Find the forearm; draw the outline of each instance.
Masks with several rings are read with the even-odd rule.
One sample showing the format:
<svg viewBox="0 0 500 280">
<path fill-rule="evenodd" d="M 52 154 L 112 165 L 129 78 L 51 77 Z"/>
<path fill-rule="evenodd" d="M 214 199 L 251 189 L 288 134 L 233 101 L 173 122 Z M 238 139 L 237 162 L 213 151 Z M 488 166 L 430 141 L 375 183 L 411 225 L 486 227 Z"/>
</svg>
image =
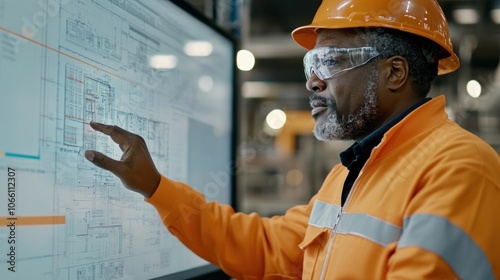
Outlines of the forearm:
<svg viewBox="0 0 500 280">
<path fill-rule="evenodd" d="M 213 202 L 207 203 L 203 195 L 184 184 L 162 177 L 159 187 L 152 197 L 146 200 L 156 208 L 168 230 L 190 249 L 201 257 L 219 266 L 229 274 L 239 279 L 271 279 L 275 278 L 284 279 L 300 279 L 301 269 L 296 268 L 302 263 L 302 253 L 297 246 L 302 237 L 300 233 L 302 224 L 307 222 L 307 217 L 300 215 L 290 215 L 295 218 L 278 217 L 270 219 L 263 219 L 255 214 L 248 215 L 240 213 L 235 213 L 231 207 Z M 283 242 L 284 234 L 289 238 L 289 242 Z"/>
</svg>

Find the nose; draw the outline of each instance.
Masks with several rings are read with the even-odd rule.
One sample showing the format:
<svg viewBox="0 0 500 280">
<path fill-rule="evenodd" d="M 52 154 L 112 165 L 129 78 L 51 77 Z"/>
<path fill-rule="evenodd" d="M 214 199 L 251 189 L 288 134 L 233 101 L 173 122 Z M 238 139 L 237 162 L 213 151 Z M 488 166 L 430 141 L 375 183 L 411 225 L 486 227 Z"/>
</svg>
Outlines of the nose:
<svg viewBox="0 0 500 280">
<path fill-rule="evenodd" d="M 317 77 L 317 75 L 313 72 L 309 79 L 306 82 L 306 87 L 308 91 L 313 92 L 320 92 L 324 91 L 326 87 L 326 83 Z"/>
</svg>

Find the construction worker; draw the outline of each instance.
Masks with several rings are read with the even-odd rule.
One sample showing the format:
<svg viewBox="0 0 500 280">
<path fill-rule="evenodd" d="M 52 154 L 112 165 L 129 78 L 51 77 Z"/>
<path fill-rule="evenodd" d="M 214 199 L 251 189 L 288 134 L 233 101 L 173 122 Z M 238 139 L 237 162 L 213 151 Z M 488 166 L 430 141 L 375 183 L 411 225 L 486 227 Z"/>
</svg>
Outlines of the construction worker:
<svg viewBox="0 0 500 280">
<path fill-rule="evenodd" d="M 340 154 L 342 163 L 332 169 L 319 191 L 308 204 L 291 208 L 282 216 L 262 218 L 255 214 L 235 213 L 231 207 L 212 202 L 207 203 L 202 195 L 188 186 L 165 177 L 157 172 L 142 138 L 117 127 L 92 122 L 92 128 L 111 136 L 125 154 L 120 161 L 115 161 L 95 151 L 86 151 L 85 156 L 91 162 L 116 174 L 128 188 L 144 195 L 146 201 L 156 208 L 166 227 L 196 254 L 216 265 L 236 279 L 458 279 L 500 279 L 500 157 L 490 146 L 449 119 L 445 112 L 445 97 L 426 98 L 435 76 L 451 72 L 459 68 L 459 61 L 452 49 L 446 20 L 436 0 L 324 0 L 310 25 L 297 28 L 292 34 L 295 41 L 309 50 L 303 59 L 313 116 L 315 120 L 314 133 L 319 140 L 356 140 L 352 146 Z"/>
</svg>

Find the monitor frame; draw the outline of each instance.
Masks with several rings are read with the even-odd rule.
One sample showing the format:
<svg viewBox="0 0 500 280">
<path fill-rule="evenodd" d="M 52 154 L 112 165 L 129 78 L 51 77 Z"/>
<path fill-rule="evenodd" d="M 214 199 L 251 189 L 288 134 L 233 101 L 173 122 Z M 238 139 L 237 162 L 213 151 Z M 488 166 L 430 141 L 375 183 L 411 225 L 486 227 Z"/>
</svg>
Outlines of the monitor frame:
<svg viewBox="0 0 500 280">
<path fill-rule="evenodd" d="M 227 74 L 225 79 L 230 83 L 224 92 L 228 94 L 228 98 L 231 98 L 230 102 L 224 104 L 223 106 L 230 106 L 225 113 L 229 119 L 227 123 L 229 129 L 228 134 L 224 138 L 226 142 L 223 143 L 229 143 L 227 148 L 224 146 L 225 155 L 222 162 L 225 164 L 227 163 L 229 168 L 227 175 L 228 175 L 228 183 L 227 194 L 229 199 L 227 202 L 225 196 L 224 203 L 229 203 L 229 205 L 236 209 L 236 181 L 237 165 L 236 156 L 237 158 L 236 148 L 238 137 L 237 127 L 238 123 L 238 109 L 237 109 L 239 94 L 237 94 L 237 74 L 235 57 L 236 59 L 237 42 L 234 37 L 230 33 L 219 26 L 212 20 L 185 0 L 159 0 L 160 3 L 169 4 L 168 2 L 170 2 L 178 7 L 185 12 L 181 16 L 185 17 L 192 22 L 197 21 L 221 36 L 220 38 L 228 43 L 228 50 L 231 49 L 231 54 L 227 50 L 227 55 L 226 65 L 232 65 L 223 73 Z M 214 265 L 204 264 L 196 267 L 187 269 L 183 271 L 167 274 L 168 271 L 162 272 L 150 277 L 150 279 L 229 279 L 229 276 L 225 275 L 220 268 Z M 23 46 L 21 43 L 30 42 L 45 48 L 44 51 L 48 49 L 52 59 L 58 58 L 57 54 L 54 54 L 54 52 L 60 53 L 56 48 L 50 47 L 48 43 L 46 46 L 31 37 L 33 35 L 45 36 L 50 32 L 45 32 L 46 24 L 39 26 L 32 26 L 36 28 L 31 30 L 31 34 L 19 32 L 12 32 L 2 24 L 0 27 L 1 31 L 12 34 L 10 35 L 15 38 L 21 38 L 21 40 L 15 41 L 13 47 Z M 42 13 L 41 8 L 46 8 L 47 4 L 40 8 L 36 7 L 37 11 L 36 15 L 40 14 L 46 16 L 45 20 L 46 20 L 56 17 L 48 14 L 54 11 L 45 9 L 45 14 Z M 15 156 L 23 159 L 21 160 L 37 160 L 41 157 L 39 156 L 28 154 L 19 154 Z M 50 89 L 55 88 L 57 93 L 59 89 L 64 91 L 64 86 L 52 82 Z M 29 195 L 30 199 L 25 201 L 41 199 L 35 195 Z M 61 121 L 53 118 L 54 128 Z M 58 109 L 59 104 L 51 105 L 50 109 Z M 59 81 L 58 76 L 54 74 L 53 81 Z M 46 58 L 43 62 L 45 68 L 48 63 Z M 44 94 L 48 87 L 45 87 L 45 81 L 44 86 L 42 90 Z M 154 217 L 152 212 L 150 217 L 159 219 L 158 214 Z M 163 227 L 165 234 L 169 234 L 167 228 Z M 60 67 L 55 64 L 51 64 L 54 69 Z M 42 126 L 42 120 L 38 119 L 37 121 L 40 122 L 39 126 Z M 0 279 L 4 274 L 3 270 L 0 274 Z M 41 34 L 37 28 L 44 30 Z M 5 154 L 2 155 L 2 151 L 0 151 L 0 156 L 5 156 Z M 55 14 L 59 16 L 59 11 Z M 59 94 L 54 94 L 56 98 Z M 52 104 L 52 102 L 47 102 L 47 104 Z M 57 134 L 56 139 L 61 134 Z M 59 3 L 59 1 L 55 1 L 54 3 Z M 27 139 L 31 139 L 31 137 L 26 137 Z M 66 55 L 65 59 L 70 56 Z M 30 31 L 29 27 L 26 31 Z M 214 36 L 215 38 L 219 38 L 218 36 Z M 43 38 L 47 40 L 47 36 Z M 0 235 L 0 239 L 4 238 Z M 52 18 L 47 18 L 49 16 Z M 165 275 L 157 276 L 163 274 Z"/>
</svg>

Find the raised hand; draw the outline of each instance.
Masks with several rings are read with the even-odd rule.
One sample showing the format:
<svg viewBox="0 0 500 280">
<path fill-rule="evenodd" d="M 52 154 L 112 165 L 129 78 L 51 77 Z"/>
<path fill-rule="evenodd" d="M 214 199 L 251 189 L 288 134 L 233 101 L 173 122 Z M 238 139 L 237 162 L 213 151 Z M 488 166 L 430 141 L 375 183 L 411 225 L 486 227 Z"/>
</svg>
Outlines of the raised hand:
<svg viewBox="0 0 500 280">
<path fill-rule="evenodd" d="M 140 193 L 147 198 L 151 197 L 160 182 L 161 176 L 157 170 L 152 160 L 144 139 L 138 135 L 132 133 L 117 126 L 106 125 L 101 123 L 91 122 L 90 126 L 97 131 L 101 132 L 111 137 L 114 142 L 118 144 L 123 153 L 122 158 L 118 161 L 110 158 L 99 152 L 91 150 L 85 151 L 85 158 L 95 165 L 111 172 L 120 178 L 125 187 L 133 191 Z"/>
</svg>

